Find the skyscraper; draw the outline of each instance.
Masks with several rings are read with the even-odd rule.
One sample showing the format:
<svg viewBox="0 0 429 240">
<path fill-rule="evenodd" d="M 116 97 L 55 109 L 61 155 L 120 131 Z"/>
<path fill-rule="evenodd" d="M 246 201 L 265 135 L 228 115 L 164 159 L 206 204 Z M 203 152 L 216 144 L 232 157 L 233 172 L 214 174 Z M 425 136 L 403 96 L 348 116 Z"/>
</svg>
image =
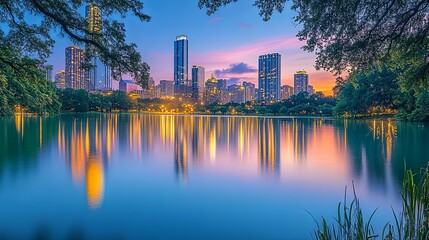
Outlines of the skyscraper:
<svg viewBox="0 0 429 240">
<path fill-rule="evenodd" d="M 65 71 L 63 70 L 60 71 L 55 74 L 55 86 L 58 88 L 64 89 L 66 87 L 65 80 Z"/>
<path fill-rule="evenodd" d="M 297 71 L 295 75 L 294 73 L 294 94 L 298 94 L 302 92 L 308 92 L 308 86 L 309 80 L 308 75 L 306 71 Z"/>
<path fill-rule="evenodd" d="M 202 100 L 203 94 L 204 94 L 205 78 L 205 68 L 200 66 L 193 66 L 192 71 L 192 89 L 193 99 L 196 100 Z"/>
<path fill-rule="evenodd" d="M 190 86 L 190 84 L 188 80 L 188 43 L 187 36 L 185 35 L 181 35 L 176 37 L 176 41 L 174 43 L 174 75 L 175 91 L 177 87 L 180 91 L 180 87 L 189 86 Z"/>
<path fill-rule="evenodd" d="M 89 77 L 90 81 L 89 85 L 89 90 L 107 90 L 111 89 L 112 85 L 111 78 L 111 69 L 105 64 L 101 60 L 96 50 L 93 46 L 87 46 L 86 52 L 90 53 L 93 55 L 90 60 L 93 68 L 89 70 Z M 89 38 L 95 39 L 101 35 L 102 27 L 101 16 L 101 12 L 98 6 L 91 3 L 86 6 L 86 16 L 88 23 L 88 27 L 89 33 L 93 34 Z"/>
<path fill-rule="evenodd" d="M 65 82 L 67 88 L 80 89 L 88 89 L 88 81 L 86 71 L 81 67 L 83 62 L 84 55 L 84 51 L 77 46 L 68 46 L 65 51 Z"/>
<path fill-rule="evenodd" d="M 281 55 L 278 53 L 274 53 L 272 54 L 268 54 L 259 56 L 259 77 L 258 79 L 259 95 L 258 99 L 261 101 L 269 101 L 280 100 L 280 95 L 281 73 Z"/>
<path fill-rule="evenodd" d="M 98 6 L 95 5 L 91 3 L 90 4 L 86 6 L 86 17 L 88 22 L 89 32 L 92 33 L 101 33 L 101 12 Z"/>
</svg>

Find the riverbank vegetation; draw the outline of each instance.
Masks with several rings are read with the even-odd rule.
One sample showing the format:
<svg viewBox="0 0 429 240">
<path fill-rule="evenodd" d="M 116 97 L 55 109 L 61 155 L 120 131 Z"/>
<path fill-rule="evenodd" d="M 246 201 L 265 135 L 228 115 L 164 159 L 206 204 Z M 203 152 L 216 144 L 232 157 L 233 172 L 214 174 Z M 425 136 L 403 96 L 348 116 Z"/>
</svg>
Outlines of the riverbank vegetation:
<svg viewBox="0 0 429 240">
<path fill-rule="evenodd" d="M 367 219 L 364 215 L 360 206 L 359 200 L 353 187 L 353 200 L 347 204 L 347 198 L 345 193 L 344 201 L 338 204 L 337 216 L 333 219 L 328 219 L 323 216 L 319 222 L 316 221 L 316 228 L 314 231 L 314 238 L 320 240 L 335 240 L 374 239 L 384 239 L 388 240 L 399 239 L 429 239 L 429 213 L 428 209 L 429 203 L 429 170 L 427 166 L 421 173 L 416 174 L 409 170 L 405 172 L 402 188 L 402 209 L 399 214 L 392 209 L 392 220 L 385 224 L 384 228 L 378 232 L 374 228 L 371 221 L 376 212 L 375 210 Z"/>
<path fill-rule="evenodd" d="M 331 97 L 326 97 L 321 93 L 310 95 L 306 93 L 302 93 L 285 100 L 269 104 L 253 102 L 239 103 L 231 103 L 223 104 L 217 103 L 205 105 L 200 103 L 184 102 L 178 101 L 174 98 L 160 99 L 140 99 L 135 93 L 127 94 L 120 91 L 116 91 L 105 93 L 90 93 L 84 90 L 62 89 L 57 89 L 62 111 L 77 112 L 87 112 L 91 111 L 104 112 L 118 111 L 121 112 L 141 112 L 164 113 L 209 114 L 253 115 L 272 115 L 277 116 L 281 115 L 304 116 L 332 116 L 334 105 L 335 107 L 335 99 Z"/>
<path fill-rule="evenodd" d="M 53 69 L 44 64 L 51 54 L 58 35 L 69 40 L 75 44 L 86 47 L 84 68 L 88 69 L 92 67 L 89 60 L 95 54 L 111 67 L 113 79 L 120 79 L 123 73 L 131 75 L 137 83 L 144 87 L 147 86 L 149 75 L 149 65 L 142 61 L 141 55 L 137 50 L 136 44 L 126 42 L 124 24 L 117 20 L 116 16 L 135 16 L 140 21 L 149 21 L 151 17 L 143 13 L 143 3 L 139 0 L 124 0 L 119 2 L 107 1 L 99 1 L 95 2 L 104 16 L 103 21 L 103 26 L 100 32 L 89 32 L 88 23 L 85 15 L 80 12 L 88 3 L 88 1 L 76 1 L 58 0 L 52 1 L 18 0 L 10 1 L 1 1 L 0 8 L 0 22 L 2 26 L 0 30 L 0 115 L 10 115 L 14 112 L 24 110 L 36 114 L 55 113 L 60 110 L 60 105 L 54 88 L 47 78 L 47 72 Z"/>
</svg>

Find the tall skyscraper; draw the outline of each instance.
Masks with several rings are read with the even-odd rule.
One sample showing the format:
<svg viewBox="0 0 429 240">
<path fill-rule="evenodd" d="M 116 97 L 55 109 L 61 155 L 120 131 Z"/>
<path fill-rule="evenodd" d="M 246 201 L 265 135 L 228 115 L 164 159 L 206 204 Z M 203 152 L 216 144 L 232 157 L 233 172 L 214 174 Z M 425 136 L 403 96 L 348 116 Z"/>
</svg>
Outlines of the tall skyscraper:
<svg viewBox="0 0 429 240">
<path fill-rule="evenodd" d="M 295 75 L 294 73 L 294 94 L 298 94 L 302 92 L 308 92 L 309 77 L 306 71 L 297 71 Z"/>
<path fill-rule="evenodd" d="M 58 88 L 64 89 L 66 87 L 65 80 L 65 71 L 63 70 L 60 71 L 55 74 L 55 86 Z"/>
<path fill-rule="evenodd" d="M 101 33 L 101 12 L 98 6 L 95 5 L 91 3 L 90 4 L 86 6 L 86 17 L 88 22 L 89 32 L 92 33 Z"/>
<path fill-rule="evenodd" d="M 77 46 L 68 46 L 65 51 L 65 82 L 67 88 L 80 89 L 88 89 L 88 81 L 86 71 L 82 69 L 82 65 L 84 60 L 84 51 Z"/>
<path fill-rule="evenodd" d="M 193 99 L 196 100 L 202 100 L 204 92 L 205 80 L 205 68 L 200 66 L 193 66 L 192 71 L 192 89 Z"/>
<path fill-rule="evenodd" d="M 280 100 L 280 95 L 281 73 L 281 55 L 278 53 L 274 53 L 272 54 L 268 54 L 259 56 L 259 77 L 258 79 L 259 95 L 258 99 L 261 101 L 271 101 Z"/>
<path fill-rule="evenodd" d="M 175 87 L 184 86 L 190 86 L 190 84 L 188 80 L 188 40 L 186 35 L 181 35 L 176 37 L 176 41 L 174 43 L 174 79 Z"/>
<path fill-rule="evenodd" d="M 90 60 L 93 68 L 89 70 L 89 77 L 90 81 L 89 85 L 89 90 L 108 90 L 112 88 L 111 71 L 110 67 L 103 63 L 100 58 L 96 50 L 91 46 L 87 46 L 86 52 L 91 52 L 93 55 Z M 88 27 L 89 33 L 94 34 L 90 37 L 94 39 L 98 37 L 102 30 L 102 25 L 101 12 L 98 6 L 97 6 L 92 3 L 86 6 L 86 16 L 88 23 Z"/>
</svg>

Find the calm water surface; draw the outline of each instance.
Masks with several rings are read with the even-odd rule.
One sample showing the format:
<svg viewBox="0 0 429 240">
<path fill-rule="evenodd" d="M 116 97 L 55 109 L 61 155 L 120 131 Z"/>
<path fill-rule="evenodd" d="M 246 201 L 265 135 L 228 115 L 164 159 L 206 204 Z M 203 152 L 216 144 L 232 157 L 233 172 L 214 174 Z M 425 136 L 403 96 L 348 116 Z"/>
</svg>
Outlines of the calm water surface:
<svg viewBox="0 0 429 240">
<path fill-rule="evenodd" d="M 135 114 L 89 114 L 84 115 L 66 115 L 42 118 L 17 115 L 13 118 L 0 118 L 0 239 L 238 239 L 309 239 L 315 225 L 311 214 L 317 218 L 336 214 L 337 203 L 343 199 L 345 185 L 351 188 L 352 182 L 367 214 L 378 208 L 374 223 L 379 227 L 392 218 L 391 208 L 400 209 L 400 188 L 405 164 L 416 171 L 429 161 L 429 126 L 419 123 L 401 123 L 385 120 L 350 121 L 325 119 L 141 115 Z"/>
</svg>

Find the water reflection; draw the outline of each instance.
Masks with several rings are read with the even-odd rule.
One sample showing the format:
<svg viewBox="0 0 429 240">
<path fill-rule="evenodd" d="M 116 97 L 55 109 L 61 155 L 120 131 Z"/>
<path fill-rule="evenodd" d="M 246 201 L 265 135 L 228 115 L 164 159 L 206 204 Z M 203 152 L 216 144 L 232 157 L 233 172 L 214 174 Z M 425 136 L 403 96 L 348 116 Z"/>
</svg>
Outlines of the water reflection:
<svg viewBox="0 0 429 240">
<path fill-rule="evenodd" d="M 301 179 L 305 174 L 316 176 L 323 173 L 337 173 L 345 178 L 361 181 L 372 191 L 393 188 L 398 189 L 403 175 L 404 164 L 416 170 L 425 165 L 428 160 L 426 151 L 429 146 L 429 128 L 423 124 L 399 123 L 387 120 L 354 121 L 346 120 L 283 118 L 227 117 L 118 114 L 66 115 L 44 118 L 17 115 L 13 118 L 4 118 L 0 120 L 0 177 L 8 173 L 12 175 L 20 171 L 27 171 L 37 164 L 38 156 L 43 149 L 56 148 L 61 161 L 65 162 L 69 169 L 73 182 L 78 185 L 83 182 L 86 190 L 88 206 L 96 209 L 102 207 L 106 189 L 105 180 L 111 160 L 120 161 L 127 159 L 134 161 L 164 161 L 171 163 L 178 181 L 185 182 L 193 181 L 190 172 L 205 168 L 220 171 L 274 178 L 279 180 L 292 179 Z"/>
<path fill-rule="evenodd" d="M 65 116 L 50 118 L 37 118 L 18 115 L 13 119 L 3 119 L 0 126 L 2 130 L 0 135 L 4 143 L 0 147 L 0 158 L 3 168 L 5 160 L 20 157 L 23 162 L 37 156 L 37 149 L 43 149 L 42 145 L 56 143 L 58 151 L 70 168 L 73 181 L 77 183 L 85 181 L 88 189 L 88 202 L 92 205 L 99 205 L 103 197 L 104 172 L 112 158 L 112 154 L 123 153 L 133 158 L 145 161 L 144 157 L 154 157 L 155 149 L 163 149 L 162 154 L 172 153 L 177 178 L 183 180 L 188 178 L 189 169 L 195 166 L 211 166 L 218 165 L 224 167 L 236 163 L 252 166 L 256 162 L 261 175 L 281 176 L 283 170 L 292 167 L 318 165 L 319 153 L 328 158 L 329 164 L 338 170 L 351 171 L 355 177 L 368 177 L 370 181 L 382 182 L 386 180 L 386 175 L 393 167 L 395 178 L 401 178 L 403 161 L 413 160 L 410 164 L 413 169 L 420 167 L 427 159 L 427 155 L 421 155 L 428 143 L 428 128 L 423 125 L 419 126 L 407 123 L 398 123 L 388 120 L 361 121 L 317 119 L 299 119 L 220 117 L 190 116 L 122 115 L 112 114 L 110 115 L 97 115 Z M 10 127 L 12 120 L 15 128 Z M 351 161 L 344 161 L 344 156 Z M 31 152 L 32 156 L 26 156 Z"/>
<path fill-rule="evenodd" d="M 104 167 L 110 159 L 112 142 L 115 142 L 112 136 L 115 128 L 111 123 L 112 118 L 105 121 L 99 119 L 79 118 L 60 120 L 58 123 L 58 150 L 59 156 L 62 156 L 70 168 L 73 181 L 77 184 L 85 180 L 88 205 L 92 208 L 98 208 L 102 202 L 104 194 Z M 101 124 L 106 123 L 105 127 Z"/>
</svg>

